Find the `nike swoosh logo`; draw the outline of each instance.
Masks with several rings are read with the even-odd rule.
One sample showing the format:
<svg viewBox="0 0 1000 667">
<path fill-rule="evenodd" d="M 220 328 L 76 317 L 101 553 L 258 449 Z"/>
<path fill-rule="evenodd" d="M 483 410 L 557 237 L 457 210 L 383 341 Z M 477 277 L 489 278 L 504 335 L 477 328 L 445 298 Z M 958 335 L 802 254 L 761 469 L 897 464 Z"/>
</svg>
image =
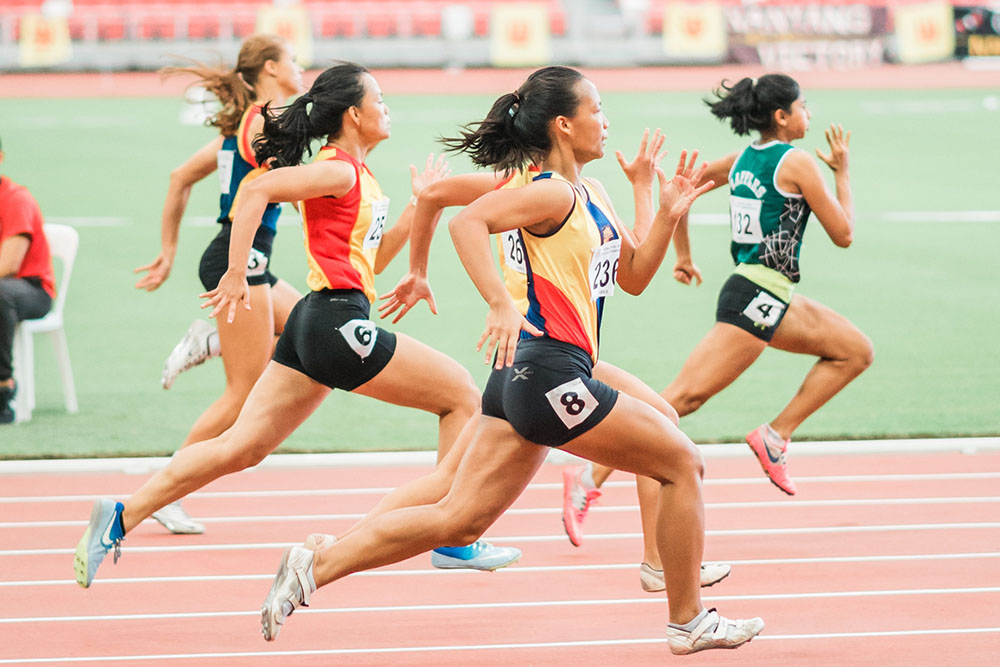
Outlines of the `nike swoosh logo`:
<svg viewBox="0 0 1000 667">
<path fill-rule="evenodd" d="M 115 520 L 117 515 L 113 513 L 111 518 L 105 531 L 101 538 L 101 542 L 104 547 L 110 548 L 114 546 L 111 540 L 110 534 Z"/>
<path fill-rule="evenodd" d="M 770 448 L 765 444 L 764 447 L 768 457 L 772 463 L 779 463 L 781 455 L 780 454 L 776 457 L 772 456 Z"/>
</svg>

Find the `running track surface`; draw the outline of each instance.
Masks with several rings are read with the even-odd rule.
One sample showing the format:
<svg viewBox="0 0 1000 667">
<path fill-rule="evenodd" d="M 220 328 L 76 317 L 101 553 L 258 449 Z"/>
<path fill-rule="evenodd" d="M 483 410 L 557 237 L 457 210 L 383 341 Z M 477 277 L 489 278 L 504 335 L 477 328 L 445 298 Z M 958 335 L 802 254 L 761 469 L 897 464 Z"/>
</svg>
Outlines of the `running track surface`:
<svg viewBox="0 0 1000 667">
<path fill-rule="evenodd" d="M 130 533 L 117 566 L 108 557 L 89 591 L 72 580 L 71 557 L 95 496 L 127 496 L 146 476 L 119 472 L 0 472 L 0 664 L 249 665 L 577 665 L 689 663 L 719 665 L 992 665 L 1000 651 L 1000 443 L 992 438 L 988 447 L 950 451 L 793 456 L 790 466 L 800 494 L 789 499 L 765 481 L 750 454 L 707 459 L 705 492 L 707 527 L 705 559 L 731 562 L 734 574 L 703 593 L 705 603 L 732 617 L 763 616 L 764 634 L 737 651 L 713 651 L 687 657 L 671 656 L 662 637 L 667 615 L 664 596 L 643 593 L 637 580 L 641 543 L 633 483 L 625 473 L 614 473 L 587 522 L 585 544 L 575 549 L 564 536 L 560 521 L 560 465 L 545 465 L 527 491 L 486 534 L 495 543 L 523 548 L 522 561 L 496 573 L 434 571 L 426 554 L 391 567 L 349 577 L 315 593 L 311 608 L 296 611 L 275 643 L 265 643 L 259 633 L 259 609 L 284 548 L 313 531 L 342 533 L 389 489 L 427 471 L 427 466 L 327 467 L 261 467 L 219 480 L 185 501 L 189 511 L 208 525 L 203 536 L 172 536 L 150 521 Z"/>
</svg>

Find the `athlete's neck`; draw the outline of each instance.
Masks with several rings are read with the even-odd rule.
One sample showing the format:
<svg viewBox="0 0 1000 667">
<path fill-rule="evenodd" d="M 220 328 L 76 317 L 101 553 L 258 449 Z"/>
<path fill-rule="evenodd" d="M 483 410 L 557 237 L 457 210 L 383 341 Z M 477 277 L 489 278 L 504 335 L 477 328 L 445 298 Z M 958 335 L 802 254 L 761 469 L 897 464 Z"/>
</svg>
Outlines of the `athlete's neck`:
<svg viewBox="0 0 1000 667">
<path fill-rule="evenodd" d="M 359 162 L 364 162 L 368 154 L 374 146 L 368 145 L 360 140 L 360 137 L 352 133 L 345 132 L 336 137 L 329 137 L 326 145 L 330 147 L 334 147 L 352 156 Z"/>
</svg>

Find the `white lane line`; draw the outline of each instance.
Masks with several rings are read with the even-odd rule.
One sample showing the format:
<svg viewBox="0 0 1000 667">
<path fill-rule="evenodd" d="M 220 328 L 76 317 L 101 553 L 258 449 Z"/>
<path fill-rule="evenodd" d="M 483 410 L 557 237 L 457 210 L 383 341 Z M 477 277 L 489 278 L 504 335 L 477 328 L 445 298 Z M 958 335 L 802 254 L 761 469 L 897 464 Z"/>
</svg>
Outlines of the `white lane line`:
<svg viewBox="0 0 1000 667">
<path fill-rule="evenodd" d="M 951 560 L 975 560 L 1000 558 L 1000 552 L 970 552 L 945 554 L 914 554 L 871 556 L 838 556 L 803 558 L 778 558 L 726 560 L 729 565 L 741 567 L 752 566 L 835 564 L 848 564 Z M 239 575 L 206 575 L 108 578 L 96 580 L 93 585 L 118 584 L 144 584 L 214 582 L 234 582 L 272 580 L 275 576 L 271 573 Z M 496 571 L 503 576 L 523 574 L 632 570 L 638 568 L 635 563 L 612 564 L 533 566 L 519 566 Z M 480 576 L 478 572 L 471 570 L 444 570 L 433 568 L 430 569 L 378 570 L 353 573 L 352 577 L 450 576 L 463 575 Z M 66 586 L 77 586 L 76 580 L 0 581 L 0 587 Z"/>
<path fill-rule="evenodd" d="M 883 498 L 863 499 L 793 500 L 705 503 L 705 509 L 760 509 L 822 507 L 939 505 L 1000 503 L 1000 496 L 967 496 L 963 497 Z M 366 513 L 320 513 L 316 514 L 294 514 L 206 517 L 198 517 L 198 522 L 210 524 L 267 523 L 275 522 L 361 520 Z M 0 529 L 78 527 L 87 526 L 88 520 L 19 521 L 0 522 Z M 540 508 L 513 508 L 506 511 L 503 516 L 527 516 L 562 515 L 562 507 L 544 507 Z M 639 511 L 638 505 L 600 505 L 589 510 L 600 514 L 621 512 L 632 513 Z M 156 521 L 147 518 L 143 523 L 151 525 Z"/>
<path fill-rule="evenodd" d="M 794 443 L 795 456 L 817 456 L 848 455 L 861 453 L 900 454 L 960 452 L 966 454 L 1000 451 L 1000 437 L 967 437 L 963 438 L 942 438 L 834 441 L 803 441 Z M 312 454 L 273 454 L 265 458 L 255 469 L 275 469 L 333 467 L 341 468 L 360 467 L 415 466 L 434 467 L 437 452 L 430 450 L 421 451 L 316 453 Z M 128 457 L 122 458 L 51 459 L 8 460 L 0 461 L 0 474 L 15 473 L 52 474 L 66 472 L 104 472 L 147 475 L 169 464 L 170 457 Z M 748 455 L 745 443 L 698 445 L 703 455 L 707 459 L 727 458 L 744 458 Z M 581 460 L 561 450 L 552 450 L 545 461 L 550 464 L 563 465 Z"/>
<path fill-rule="evenodd" d="M 643 598 L 527 601 L 367 606 L 323 609 L 314 607 L 297 610 L 295 614 L 334 614 L 447 611 L 470 611 L 508 609 L 606 606 L 648 604 L 665 604 L 662 596 L 648 596 Z M 795 600 L 948 595 L 985 594 L 1000 594 L 1000 587 L 972 587 L 968 588 L 934 588 L 783 593 L 701 596 L 707 602 L 783 601 Z M 0 624 L 86 622 L 180 619 L 228 618 L 250 616 L 260 617 L 260 609 L 232 611 L 142 613 L 138 614 L 85 615 L 0 618 Z"/>
<path fill-rule="evenodd" d="M 961 523 L 898 524 L 780 528 L 758 528 L 705 530 L 706 537 L 787 535 L 833 534 L 880 532 L 901 532 L 947 530 L 979 530 L 1000 528 L 1000 522 L 969 522 Z M 124 550 L 130 553 L 159 553 L 264 549 L 283 549 L 298 543 L 279 542 L 275 543 L 255 543 L 200 545 L 150 546 L 125 546 Z M 551 535 L 498 536 L 484 535 L 490 542 L 515 544 L 527 542 L 555 542 L 567 540 L 564 534 Z M 52 548 L 48 549 L 10 549 L 0 550 L 0 557 L 19 556 L 64 555 L 74 553 L 74 548 Z M 613 540 L 642 538 L 640 532 L 621 533 L 587 534 L 587 540 Z"/>
<path fill-rule="evenodd" d="M 375 654 L 419 653 L 465 651 L 485 651 L 494 652 L 517 649 L 535 649 L 666 644 L 665 638 L 638 638 L 630 639 L 588 640 L 554 642 L 424 646 L 382 647 L 283 651 L 279 650 L 207 653 L 126 655 L 122 656 L 88 656 L 12 659 L 0 659 L 0 664 L 25 664 L 107 662 L 151 660 L 188 660 L 291 657 Z M 763 635 L 756 637 L 753 641 L 778 641 L 916 636 L 932 635 L 937 636 L 999 633 L 1000 627 L 978 627 L 974 628 L 942 628 L 860 632 Z"/>
<path fill-rule="evenodd" d="M 859 482 L 886 483 L 916 481 L 966 481 L 1000 479 L 1000 471 L 994 472 L 923 473 L 856 475 L 796 476 L 796 482 L 805 484 L 828 483 L 834 484 Z M 382 495 L 392 492 L 395 487 L 362 487 L 360 488 L 251 490 L 219 492 L 194 492 L 188 497 L 197 498 L 261 498 L 319 496 Z M 128 497 L 132 490 L 97 494 L 18 496 L 0 496 L 0 504 L 60 502 L 83 502 L 105 497 Z M 704 486 L 734 486 L 771 484 L 762 474 L 754 477 L 708 479 L 704 481 Z M 562 483 L 534 483 L 527 487 L 528 491 L 544 491 L 562 489 Z M 634 481 L 609 481 L 603 487 L 612 488 L 634 488 Z M 786 499 L 785 504 L 801 502 L 794 499 Z"/>
</svg>

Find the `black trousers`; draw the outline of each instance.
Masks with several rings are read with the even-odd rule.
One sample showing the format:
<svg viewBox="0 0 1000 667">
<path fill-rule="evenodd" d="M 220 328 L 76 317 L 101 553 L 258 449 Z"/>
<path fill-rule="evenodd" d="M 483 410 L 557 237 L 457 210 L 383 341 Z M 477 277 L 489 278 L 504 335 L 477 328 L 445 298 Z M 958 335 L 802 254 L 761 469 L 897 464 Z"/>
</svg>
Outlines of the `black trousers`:
<svg viewBox="0 0 1000 667">
<path fill-rule="evenodd" d="M 18 323 L 23 320 L 40 318 L 47 314 L 53 301 L 48 293 L 42 288 L 40 280 L 33 278 L 7 278 L 0 278 L 0 382 L 12 378 L 12 359 L 14 331 Z"/>
</svg>

